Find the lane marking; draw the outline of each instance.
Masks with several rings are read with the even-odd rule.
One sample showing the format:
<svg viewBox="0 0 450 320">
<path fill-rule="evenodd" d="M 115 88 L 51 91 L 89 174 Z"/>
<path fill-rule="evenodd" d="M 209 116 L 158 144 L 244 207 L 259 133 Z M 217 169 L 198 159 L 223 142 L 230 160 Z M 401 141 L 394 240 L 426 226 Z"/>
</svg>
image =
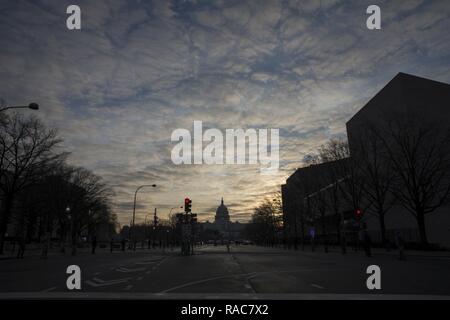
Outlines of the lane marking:
<svg viewBox="0 0 450 320">
<path fill-rule="evenodd" d="M 244 277 L 246 276 L 250 276 L 255 274 L 255 272 L 251 272 L 253 273 L 248 273 L 236 275 L 230 275 L 213 277 L 196 281 L 189 282 L 184 284 L 167 289 L 160 292 L 158 293 L 166 293 L 182 288 L 190 286 L 207 282 L 216 280 L 228 278 L 232 278 L 238 276 Z"/>
<path fill-rule="evenodd" d="M 47 289 L 42 290 L 41 292 L 49 292 L 54 290 L 58 288 L 55 286 L 56 287 L 51 287 Z"/>
<path fill-rule="evenodd" d="M 144 267 L 131 269 L 123 267 L 116 269 L 116 271 L 124 273 L 137 272 L 147 270 Z"/>
<path fill-rule="evenodd" d="M 157 257 L 152 258 L 154 259 L 149 259 L 141 261 L 136 262 L 133 264 L 140 265 L 144 265 L 153 264 L 165 259 L 165 257 L 159 256 Z"/>
<path fill-rule="evenodd" d="M 311 284 L 311 286 L 319 289 L 323 289 L 325 288 L 321 286 L 316 284 Z"/>
<path fill-rule="evenodd" d="M 85 281 L 85 283 L 93 287 L 98 287 L 114 285 L 126 282 L 133 278 L 129 278 L 115 279 L 106 281 L 98 278 L 92 278 L 94 279 Z"/>
</svg>

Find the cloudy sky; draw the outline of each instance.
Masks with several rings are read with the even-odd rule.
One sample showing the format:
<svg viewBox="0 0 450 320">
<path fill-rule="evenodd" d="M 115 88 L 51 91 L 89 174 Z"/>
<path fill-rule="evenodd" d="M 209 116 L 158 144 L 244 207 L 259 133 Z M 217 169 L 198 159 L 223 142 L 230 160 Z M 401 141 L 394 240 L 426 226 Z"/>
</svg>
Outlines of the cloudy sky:
<svg viewBox="0 0 450 320">
<path fill-rule="evenodd" d="M 330 138 L 345 137 L 345 123 L 372 96 L 400 71 L 450 83 L 450 0 L 355 1 L 346 0 L 220 1 L 193 0 L 177 1 L 130 1 L 1 0 L 0 8 L 0 96 L 12 105 L 37 101 L 42 107 L 37 113 L 50 126 L 58 128 L 66 149 L 72 152 L 70 162 L 90 169 L 102 176 L 115 191 L 114 208 L 122 224 L 130 223 L 133 194 L 139 184 L 157 183 L 157 189 L 144 189 L 138 196 L 138 221 L 157 206 L 162 217 L 168 214 L 169 208 L 182 205 L 185 195 L 193 198 L 193 208 L 202 220 L 210 219 L 223 196 L 234 220 L 247 220 L 255 204 L 274 192 L 294 169 L 301 166 L 304 157 Z M 170 141 L 172 131 L 178 128 L 193 130 L 193 120 L 201 120 L 208 128 L 280 128 L 280 170 L 276 176 L 259 175 L 259 166 L 239 165 L 173 165 L 169 156 L 175 143 Z M 375 2 L 382 9 L 382 30 L 372 32 L 366 28 L 366 8 Z M 70 32 L 66 27 L 66 7 L 74 3 L 81 7 L 82 30 Z"/>
</svg>

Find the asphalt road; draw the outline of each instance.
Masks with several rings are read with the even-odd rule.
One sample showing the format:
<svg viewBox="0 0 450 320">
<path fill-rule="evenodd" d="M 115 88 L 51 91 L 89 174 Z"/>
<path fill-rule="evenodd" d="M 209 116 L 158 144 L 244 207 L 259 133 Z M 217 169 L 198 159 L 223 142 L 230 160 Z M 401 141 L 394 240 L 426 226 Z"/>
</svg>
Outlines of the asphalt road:
<svg viewBox="0 0 450 320">
<path fill-rule="evenodd" d="M 252 246 L 233 246 L 230 253 L 222 246 L 207 246 L 197 249 L 194 256 L 180 256 L 178 251 L 160 252 L 151 251 L 121 252 L 100 252 L 95 255 L 85 253 L 78 256 L 52 256 L 45 260 L 35 257 L 27 257 L 21 260 L 11 259 L 0 260 L 0 298 L 38 297 L 123 298 L 177 298 L 181 297 L 210 298 L 249 298 L 253 297 L 284 298 L 348 297 L 352 298 L 371 296 L 391 298 L 407 295 L 415 295 L 429 297 L 450 298 L 450 257 L 409 256 L 407 261 L 398 261 L 394 255 L 377 254 L 369 258 L 360 253 L 350 252 L 345 256 L 337 252 L 325 253 L 318 251 L 314 252 L 290 251 Z M 66 267 L 73 264 L 77 265 L 81 268 L 82 290 L 69 291 L 66 286 Z M 366 285 L 368 265 L 377 264 L 381 269 L 381 290 L 369 290 Z"/>
</svg>

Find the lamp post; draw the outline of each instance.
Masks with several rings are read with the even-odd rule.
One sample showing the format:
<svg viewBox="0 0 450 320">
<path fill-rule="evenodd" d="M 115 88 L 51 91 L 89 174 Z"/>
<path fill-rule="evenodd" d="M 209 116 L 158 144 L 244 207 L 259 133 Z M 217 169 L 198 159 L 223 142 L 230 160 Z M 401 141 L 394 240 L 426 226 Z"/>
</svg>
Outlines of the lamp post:
<svg viewBox="0 0 450 320">
<path fill-rule="evenodd" d="M 72 214 L 71 213 L 71 209 L 68 205 L 65 210 L 66 210 L 67 215 L 70 222 L 69 233 L 69 242 L 71 249 L 71 254 L 74 255 L 76 254 L 76 248 L 74 244 L 73 227 L 74 223 Z"/>
<path fill-rule="evenodd" d="M 12 109 L 22 109 L 24 108 L 34 110 L 39 110 L 39 105 L 37 103 L 33 103 L 33 102 L 26 106 L 10 106 L 6 105 L 6 106 L 0 109 L 0 112 L 7 111 L 5 110 Z"/>
<path fill-rule="evenodd" d="M 142 185 L 137 188 L 134 195 L 134 203 L 133 210 L 132 225 L 129 230 L 129 236 L 131 242 L 132 240 L 132 228 L 134 228 L 135 222 L 135 216 L 136 202 L 137 194 L 139 190 L 145 187 L 156 187 L 156 184 L 151 184 L 153 185 Z"/>
<path fill-rule="evenodd" d="M 272 247 L 277 244 L 277 225 L 276 225 L 277 223 L 274 211 L 272 209 L 271 213 L 272 225 Z M 278 199 L 277 198 L 273 198 L 272 201 L 275 205 L 276 207 L 278 203 Z"/>
<path fill-rule="evenodd" d="M 178 207 L 172 207 L 169 212 L 169 218 L 173 209 L 182 208 L 184 207 L 182 206 Z"/>
<path fill-rule="evenodd" d="M 182 209 L 184 207 L 182 206 L 178 207 L 172 207 L 169 212 L 168 219 L 169 217 L 169 222 L 171 222 L 171 214 L 173 209 L 177 209 L 178 208 Z"/>
</svg>

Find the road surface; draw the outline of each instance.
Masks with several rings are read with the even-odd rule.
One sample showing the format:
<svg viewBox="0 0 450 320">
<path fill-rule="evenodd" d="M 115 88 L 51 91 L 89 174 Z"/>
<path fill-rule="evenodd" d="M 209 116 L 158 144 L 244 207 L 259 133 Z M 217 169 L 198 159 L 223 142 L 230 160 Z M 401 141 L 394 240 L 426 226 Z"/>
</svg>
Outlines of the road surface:
<svg viewBox="0 0 450 320">
<path fill-rule="evenodd" d="M 376 254 L 372 257 L 366 257 L 360 252 L 353 252 L 343 255 L 338 252 L 325 253 L 321 251 L 298 251 L 252 246 L 232 246 L 229 254 L 225 246 L 206 246 L 196 249 L 195 256 L 182 256 L 176 251 L 164 251 L 141 250 L 134 252 L 99 252 L 94 255 L 86 253 L 75 256 L 52 256 L 45 260 L 35 257 L 26 257 L 22 260 L 12 259 L 0 259 L 0 298 L 34 297 L 107 298 L 181 298 L 185 297 L 206 298 L 302 298 L 381 297 L 393 298 L 406 295 L 436 298 L 450 298 L 450 256 L 409 256 L 407 261 L 399 261 L 393 254 Z M 66 286 L 66 267 L 73 264 L 78 265 L 81 269 L 81 290 L 69 291 Z M 366 285 L 366 281 L 369 276 L 366 272 L 367 266 L 376 264 L 381 268 L 381 290 L 369 290 Z"/>
</svg>

